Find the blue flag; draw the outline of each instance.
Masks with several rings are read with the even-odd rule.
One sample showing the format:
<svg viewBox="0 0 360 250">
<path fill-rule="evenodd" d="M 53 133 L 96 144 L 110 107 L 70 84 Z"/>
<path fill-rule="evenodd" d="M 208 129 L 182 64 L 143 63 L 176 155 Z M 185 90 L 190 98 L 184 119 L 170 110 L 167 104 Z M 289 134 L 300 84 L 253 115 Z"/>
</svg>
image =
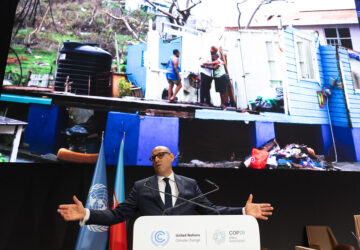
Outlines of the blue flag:
<svg viewBox="0 0 360 250">
<path fill-rule="evenodd" d="M 118 202 L 120 203 L 124 201 L 125 200 L 125 196 L 124 177 L 124 147 L 125 131 L 121 142 L 117 167 L 116 175 L 115 179 L 115 183 L 114 192 Z"/>
<path fill-rule="evenodd" d="M 124 178 L 124 145 L 125 133 L 124 133 L 120 148 L 117 168 L 115 180 L 113 199 L 113 210 L 120 203 L 124 201 L 125 197 Z M 110 231 L 109 244 L 110 250 L 127 250 L 127 242 L 126 227 L 125 222 L 121 223 L 117 224 L 110 227 Z"/>
<path fill-rule="evenodd" d="M 94 173 L 86 204 L 85 207 L 91 209 L 104 210 L 108 208 L 108 199 L 107 182 L 106 169 L 105 156 L 102 142 Z M 108 237 L 108 226 L 92 225 L 86 225 L 81 227 L 79 233 L 75 249 L 78 250 L 99 250 L 106 249 Z"/>
</svg>

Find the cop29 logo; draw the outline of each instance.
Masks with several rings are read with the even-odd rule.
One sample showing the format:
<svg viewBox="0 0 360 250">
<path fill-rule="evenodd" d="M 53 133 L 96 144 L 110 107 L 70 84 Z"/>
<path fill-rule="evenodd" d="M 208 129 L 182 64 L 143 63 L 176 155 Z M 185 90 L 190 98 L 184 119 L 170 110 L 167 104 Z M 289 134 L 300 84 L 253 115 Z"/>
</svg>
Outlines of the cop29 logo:
<svg viewBox="0 0 360 250">
<path fill-rule="evenodd" d="M 151 240 L 154 245 L 159 246 L 163 246 L 167 244 L 169 240 L 169 233 L 166 231 L 159 230 L 157 231 L 152 232 L 151 236 Z"/>
<path fill-rule="evenodd" d="M 221 230 L 218 230 L 217 228 L 213 234 L 213 240 L 214 240 L 216 244 L 220 244 L 224 243 L 226 239 L 226 235 L 225 231 Z"/>
</svg>

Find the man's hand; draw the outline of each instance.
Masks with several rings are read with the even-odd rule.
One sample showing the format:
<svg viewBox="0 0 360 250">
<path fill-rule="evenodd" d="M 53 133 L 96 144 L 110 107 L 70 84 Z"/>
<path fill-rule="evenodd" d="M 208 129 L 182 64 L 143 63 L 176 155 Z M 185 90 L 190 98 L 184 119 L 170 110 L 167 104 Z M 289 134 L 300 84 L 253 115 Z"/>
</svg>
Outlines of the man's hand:
<svg viewBox="0 0 360 250">
<path fill-rule="evenodd" d="M 64 220 L 68 221 L 72 221 L 81 220 L 85 217 L 86 211 L 81 201 L 78 200 L 74 194 L 73 199 L 75 204 L 68 204 L 60 205 L 57 211 L 59 212 L 64 219 Z"/>
<path fill-rule="evenodd" d="M 252 203 L 253 197 L 253 196 L 254 195 L 250 194 L 245 206 L 245 211 L 246 215 L 250 215 L 258 219 L 267 220 L 268 220 L 268 216 L 271 216 L 274 208 L 268 203 L 263 203 L 259 204 L 255 203 Z"/>
</svg>

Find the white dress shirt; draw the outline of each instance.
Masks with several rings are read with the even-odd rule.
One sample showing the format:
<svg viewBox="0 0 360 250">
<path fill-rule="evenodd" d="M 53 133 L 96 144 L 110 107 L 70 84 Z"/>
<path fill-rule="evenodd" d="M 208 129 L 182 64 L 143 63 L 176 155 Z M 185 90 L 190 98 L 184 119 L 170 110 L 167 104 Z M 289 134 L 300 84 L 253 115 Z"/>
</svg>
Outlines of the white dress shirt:
<svg viewBox="0 0 360 250">
<path fill-rule="evenodd" d="M 176 197 L 178 196 L 179 192 L 175 181 L 174 172 L 173 172 L 168 176 L 169 180 L 169 183 L 171 188 L 172 198 L 172 205 L 174 206 L 176 202 L 177 198 Z M 165 205 L 165 195 L 163 192 L 165 192 L 166 182 L 162 179 L 166 178 L 162 176 L 157 176 L 158 180 L 158 186 L 160 191 L 163 191 L 161 192 L 159 192 L 161 199 Z M 79 222 L 80 226 L 83 226 L 89 219 L 90 215 L 90 211 L 87 207 L 86 209 L 86 213 L 84 218 Z"/>
<path fill-rule="evenodd" d="M 169 183 L 171 188 L 172 198 L 172 205 L 174 206 L 176 202 L 177 198 L 175 198 L 178 196 L 179 192 L 176 184 L 174 176 L 174 172 L 173 172 L 168 176 L 169 180 Z M 160 191 L 163 191 L 158 193 L 160 193 L 160 196 L 164 204 L 165 204 L 165 194 L 162 192 L 165 192 L 166 183 L 163 179 L 165 178 L 162 176 L 157 176 L 158 180 L 158 186 Z M 177 196 L 175 197 L 173 196 Z"/>
<path fill-rule="evenodd" d="M 205 57 L 205 55 L 199 59 L 199 64 L 202 65 L 203 63 L 210 62 L 212 61 L 210 55 L 209 51 L 208 53 Z M 204 74 L 210 77 L 212 77 L 212 70 L 207 68 L 204 68 L 200 66 L 199 70 L 199 74 L 203 73 Z"/>
</svg>

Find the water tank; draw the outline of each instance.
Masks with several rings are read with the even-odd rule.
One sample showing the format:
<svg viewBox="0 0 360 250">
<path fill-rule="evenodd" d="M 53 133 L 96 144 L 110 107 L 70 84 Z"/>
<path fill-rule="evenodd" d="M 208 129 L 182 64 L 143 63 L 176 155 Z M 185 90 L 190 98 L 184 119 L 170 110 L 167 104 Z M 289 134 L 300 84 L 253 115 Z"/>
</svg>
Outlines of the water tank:
<svg viewBox="0 0 360 250">
<path fill-rule="evenodd" d="M 57 91 L 65 91 L 65 83 L 68 82 L 69 86 L 67 90 L 69 92 L 81 95 L 111 96 L 111 91 L 110 74 L 112 59 L 112 55 L 108 52 L 100 48 L 94 43 L 81 43 L 66 41 L 60 51 L 60 55 L 58 59 L 58 65 L 54 89 Z"/>
</svg>

